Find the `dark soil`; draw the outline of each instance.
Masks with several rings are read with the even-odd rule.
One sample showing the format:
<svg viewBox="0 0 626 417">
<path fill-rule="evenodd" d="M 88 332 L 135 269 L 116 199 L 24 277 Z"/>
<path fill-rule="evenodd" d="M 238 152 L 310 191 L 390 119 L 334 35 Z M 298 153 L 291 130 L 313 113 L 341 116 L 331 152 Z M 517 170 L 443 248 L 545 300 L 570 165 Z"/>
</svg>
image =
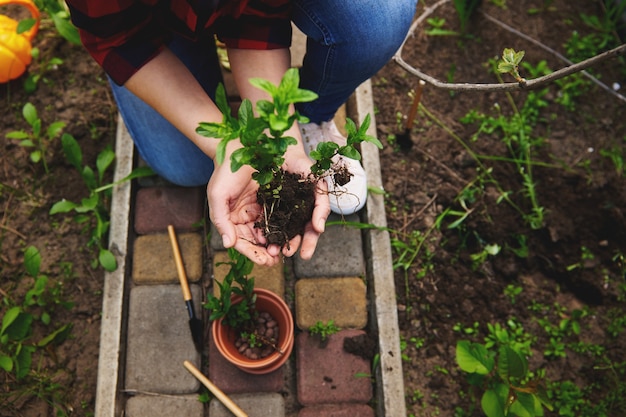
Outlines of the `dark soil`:
<svg viewBox="0 0 626 417">
<path fill-rule="evenodd" d="M 515 166 L 501 159 L 509 156 L 500 133 L 483 134 L 471 142 L 478 125 L 459 122 L 471 109 L 493 115 L 496 102 L 507 116 L 512 111 L 505 93 L 450 92 L 426 86 L 412 135 L 413 148 L 402 151 L 393 137 L 404 131 L 402 117 L 408 113 L 417 79 L 392 62 L 373 78 L 377 128 L 385 147 L 381 152 L 384 186 L 387 197 L 387 219 L 395 249 L 397 294 L 408 413 L 417 416 L 480 416 L 479 391 L 473 392 L 455 362 L 455 344 L 463 338 L 483 342 L 490 324 L 518 323 L 532 338 L 531 370 L 545 369 L 549 381 L 571 381 L 586 392 L 586 398 L 607 416 L 625 416 L 624 401 L 625 323 L 619 324 L 625 313 L 623 256 L 626 251 L 626 187 L 624 175 L 601 151 L 614 150 L 626 158 L 624 104 L 598 87 L 589 87 L 576 101 L 573 112 L 558 104 L 558 86 L 548 87 L 533 135 L 544 139 L 534 150 L 533 159 L 547 164 L 532 167 L 538 203 L 546 212 L 543 226 L 533 230 L 512 205 L 499 201 L 499 189 L 511 191 L 510 198 L 526 214 L 531 209 Z M 60 308 L 53 299 L 33 312 L 38 315 L 44 310 L 51 312 L 51 325 L 36 322 L 31 340 L 34 344 L 63 324 L 72 323 L 71 338 L 36 355 L 28 381 L 39 390 L 25 393 L 11 375 L 1 371 L 0 416 L 94 415 L 103 274 L 102 268 L 93 268 L 94 248 L 88 246 L 92 224 L 77 222 L 73 215 L 48 215 L 51 205 L 63 198 L 77 202 L 89 194 L 78 172 L 65 161 L 58 137 L 50 142 L 46 155 L 50 173 L 29 160 L 29 151 L 12 140 L 3 139 L 0 157 L 0 292 L 3 302 L 0 312 L 4 316 L 7 306 L 20 305 L 34 281 L 23 268 L 23 250 L 32 244 L 42 252 L 42 273 L 58 284 L 56 300 L 75 302 L 71 309 Z M 80 47 L 70 45 L 56 36 L 47 22 L 34 42 L 42 54 L 29 71 L 43 75 L 36 92 L 28 96 L 22 88 L 23 79 L 1 85 L 0 137 L 15 129 L 29 129 L 20 114 L 25 102 L 34 103 L 45 126 L 55 121 L 67 122 L 65 131 L 80 141 L 85 164 L 95 168 L 97 153 L 115 142 L 116 110 L 103 73 Z M 484 63 L 500 55 L 504 46 L 526 51 L 525 61 L 535 66 L 544 59 L 552 70 L 563 66 L 555 57 L 478 15 L 469 23 L 470 38 L 425 36 L 422 29 L 407 43 L 402 55 L 408 63 L 443 81 L 451 78 L 456 82 L 498 82 Z M 507 2 L 506 9 L 484 1 L 483 10 L 563 54 L 566 41 L 576 29 L 581 36 L 594 32 L 582 22 L 580 13 L 602 16 L 600 1 Z M 546 318 L 556 325 L 577 310 L 583 311 L 580 334 L 564 338 L 566 357 L 545 356 L 549 338 L 538 318 Z M 623 61 L 611 60 L 591 70 L 607 84 L 626 83 Z M 451 4 L 438 9 L 433 16 L 445 18 L 447 27 L 456 30 L 459 24 Z M 459 217 L 448 216 L 435 228 L 447 208 L 460 213 L 471 211 L 458 228 L 447 227 Z M 488 243 L 501 246 L 499 254 L 475 261 Z M 530 93 L 514 92 L 511 99 L 520 108 Z M 422 242 L 414 256 L 401 257 L 402 244 L 415 248 Z M 581 345 L 603 347 L 601 355 L 579 349 Z M 53 57 L 63 58 L 63 64 L 48 69 L 45 64 Z M 485 168 L 490 170 L 492 180 L 475 181 Z M 523 290 L 513 299 L 503 291 L 518 287 Z M 531 16 L 526 10 L 544 5 L 551 6 Z M 465 148 L 448 132 L 453 132 L 470 146 Z M 492 157 L 481 159 L 482 168 L 471 153 Z M 463 189 L 473 193 L 464 193 L 465 208 L 458 198 Z M 570 415 L 596 415 L 577 410 Z"/>
<path fill-rule="evenodd" d="M 613 148 L 626 157 L 625 103 L 597 87 L 590 87 L 576 100 L 573 112 L 556 102 L 560 92 L 555 84 L 548 87 L 533 135 L 542 140 L 533 150 L 533 159 L 546 165 L 532 167 L 538 202 L 545 210 L 544 225 L 534 230 L 510 204 L 499 201 L 499 189 L 511 192 L 511 199 L 527 214 L 531 208 L 515 164 L 489 157 L 509 157 L 500 130 L 471 140 L 479 125 L 460 123 L 460 119 L 472 110 L 494 115 L 497 102 L 505 115 L 513 113 L 505 93 L 481 92 L 449 92 L 426 85 L 412 135 L 412 150 L 402 150 L 394 138 L 402 133 L 412 101 L 409 93 L 417 89 L 418 79 L 393 62 L 389 64 L 372 79 L 379 138 L 387 145 L 380 153 L 388 222 L 394 240 L 414 247 L 423 242 L 413 262 L 407 265 L 400 244 L 394 245 L 397 265 L 396 275 L 399 321 L 403 343 L 404 379 L 408 413 L 415 416 L 480 416 L 480 390 L 471 389 L 455 361 L 455 345 L 462 338 L 484 343 L 489 324 L 506 327 L 511 319 L 534 337 L 530 370 L 545 369 L 548 381 L 571 381 L 587 392 L 587 399 L 598 407 L 593 414 L 579 403 L 571 415 L 626 416 L 623 385 L 626 380 L 626 339 L 623 323 L 616 334 L 606 328 L 626 313 L 624 254 L 626 250 L 626 182 L 624 176 L 602 152 Z M 505 47 L 526 51 L 525 61 L 535 66 L 544 59 L 554 71 L 564 66 L 558 59 L 476 14 L 469 24 L 470 39 L 426 36 L 422 27 L 401 51 L 406 63 L 444 82 L 471 83 L 498 83 L 486 62 L 499 56 Z M 508 2 L 505 10 L 485 1 L 482 10 L 564 54 L 564 44 L 577 29 L 581 36 L 594 32 L 581 22 L 581 13 L 602 16 L 601 2 L 553 1 L 550 8 L 532 16 L 526 10 L 549 2 Z M 586 311 L 579 334 L 564 337 L 566 357 L 545 356 L 550 340 L 539 319 L 546 317 L 556 326 L 576 310 Z M 591 71 L 605 83 L 626 83 L 626 66 L 622 60 L 603 63 Z M 458 30 L 454 9 L 450 3 L 432 14 L 446 20 L 447 28 Z M 459 216 L 444 217 L 440 227 L 433 227 L 446 209 L 469 214 L 458 228 L 447 227 Z M 487 244 L 499 244 L 500 253 L 477 263 L 471 256 L 482 252 Z M 595 355 L 579 349 L 583 344 L 604 346 L 604 354 Z M 510 98 L 520 109 L 530 93 L 514 92 Z M 503 292 L 509 286 L 522 288 L 514 301 Z M 489 168 L 492 180 L 475 180 Z M 479 165 L 470 152 L 485 156 Z M 469 148 L 462 146 L 448 131 L 454 132 Z M 524 246 L 528 254 L 514 253 Z"/>
<path fill-rule="evenodd" d="M 282 175 L 278 175 L 269 183 L 267 188 L 261 188 L 257 195 L 257 201 L 263 210 L 254 226 L 264 231 L 263 232 L 268 244 L 275 244 L 283 248 L 293 238 L 304 233 L 305 226 L 311 219 L 315 203 L 315 195 L 317 188 L 317 181 L 311 178 L 304 178 L 300 175 L 281 171 Z"/>
</svg>

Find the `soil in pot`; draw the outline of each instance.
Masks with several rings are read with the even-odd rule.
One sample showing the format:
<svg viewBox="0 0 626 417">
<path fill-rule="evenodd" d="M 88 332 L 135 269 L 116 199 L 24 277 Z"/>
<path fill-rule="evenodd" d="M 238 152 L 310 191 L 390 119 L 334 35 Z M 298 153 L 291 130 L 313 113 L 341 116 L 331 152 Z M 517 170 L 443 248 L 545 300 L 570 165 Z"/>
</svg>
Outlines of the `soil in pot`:
<svg viewBox="0 0 626 417">
<path fill-rule="evenodd" d="M 252 360 L 265 358 L 278 348 L 277 344 L 280 333 L 280 327 L 275 319 L 267 312 L 262 312 L 257 319 L 255 328 L 251 332 L 244 335 L 240 335 L 235 342 L 235 346 L 241 354 Z"/>
</svg>

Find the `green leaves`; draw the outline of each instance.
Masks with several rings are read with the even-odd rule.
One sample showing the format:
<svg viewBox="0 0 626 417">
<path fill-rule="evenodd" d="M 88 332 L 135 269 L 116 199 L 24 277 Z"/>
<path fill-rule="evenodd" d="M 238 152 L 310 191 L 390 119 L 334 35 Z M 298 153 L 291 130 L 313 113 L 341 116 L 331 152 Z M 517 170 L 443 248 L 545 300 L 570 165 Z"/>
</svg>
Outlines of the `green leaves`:
<svg viewBox="0 0 626 417">
<path fill-rule="evenodd" d="M 209 319 L 212 320 L 223 318 L 224 323 L 233 328 L 241 330 L 248 328 L 253 317 L 256 303 L 256 295 L 254 292 L 254 278 L 248 276 L 252 271 L 254 265 L 252 261 L 232 248 L 228 250 L 230 261 L 216 264 L 217 267 L 224 265 L 229 265 L 230 267 L 222 282 L 214 281 L 219 288 L 219 297 L 212 294 L 207 294 L 207 302 L 202 305 L 211 311 Z M 243 299 L 236 304 L 231 303 L 233 294 L 239 296 Z"/>
<path fill-rule="evenodd" d="M 31 133 L 24 130 L 13 131 L 6 134 L 6 138 L 19 140 L 19 145 L 25 148 L 32 149 L 29 156 L 33 163 L 42 163 L 44 167 L 45 173 L 49 172 L 46 160 L 46 155 L 49 143 L 59 135 L 64 128 L 66 124 L 60 121 L 54 122 L 46 129 L 45 134 L 42 134 L 42 121 L 39 117 L 36 108 L 30 103 L 26 103 L 22 109 L 22 115 L 27 124 L 31 127 Z"/>
<path fill-rule="evenodd" d="M 333 165 L 332 158 L 336 155 L 340 155 L 357 160 L 361 160 L 361 155 L 355 146 L 363 142 L 370 142 L 382 150 L 382 143 L 375 137 L 367 134 L 371 120 L 371 116 L 367 114 L 359 128 L 351 119 L 347 118 L 345 127 L 347 134 L 347 141 L 346 145 L 342 146 L 332 142 L 320 142 L 315 150 L 311 151 L 309 155 L 316 162 L 311 168 L 313 174 L 320 176 L 330 170 Z"/>
<path fill-rule="evenodd" d="M 30 365 L 32 361 L 31 356 L 35 349 L 33 346 L 26 346 L 22 343 L 31 335 L 33 317 L 31 314 L 24 312 L 21 307 L 16 306 L 9 309 L 5 314 L 2 321 L 2 326 L 0 330 L 0 367 L 8 372 L 15 370 L 15 376 L 20 379 L 27 375 L 30 370 Z"/>
<path fill-rule="evenodd" d="M 530 375 L 526 358 L 523 354 L 508 345 L 503 345 L 498 349 L 497 356 L 484 345 L 467 341 L 457 341 L 456 358 L 460 368 L 469 374 L 468 381 L 473 384 L 485 389 L 481 398 L 481 406 L 486 417 L 504 417 L 508 416 L 527 417 L 543 416 L 543 407 L 551 408 L 538 381 L 534 380 L 529 381 Z"/>
<path fill-rule="evenodd" d="M 216 150 L 216 162 L 222 164 L 227 154 L 227 145 L 231 140 L 239 138 L 242 147 L 232 152 L 230 156 L 231 171 L 235 172 L 244 165 L 248 165 L 256 170 L 252 177 L 261 185 L 268 184 L 284 162 L 283 156 L 289 146 L 298 143 L 294 138 L 283 136 L 301 116 L 292 110 L 292 103 L 311 101 L 317 98 L 316 93 L 298 88 L 299 77 L 297 69 L 290 69 L 284 75 L 278 87 L 267 80 L 259 78 L 249 79 L 252 85 L 267 92 L 273 100 L 259 100 L 256 104 L 257 116 L 255 116 L 251 101 L 245 98 L 238 109 L 237 119 L 232 116 L 223 85 L 219 86 L 216 92 L 216 104 L 223 115 L 221 123 L 209 122 L 201 122 L 196 130 L 199 135 L 221 139 Z"/>
<path fill-rule="evenodd" d="M 498 64 L 497 68 L 500 73 L 507 73 L 513 76 L 517 81 L 521 83 L 525 81 L 520 75 L 518 71 L 521 62 L 526 52 L 522 51 L 517 52 L 511 48 L 505 48 L 502 54 L 502 60 Z"/>
<path fill-rule="evenodd" d="M 482 375 L 486 375 L 492 371 L 495 363 L 493 357 L 483 345 L 466 341 L 458 341 L 456 348 L 456 358 L 460 368 L 464 371 L 470 373 L 476 373 Z"/>
<path fill-rule="evenodd" d="M 499 351 L 498 360 L 498 374 L 502 379 L 507 381 L 513 378 L 522 379 L 528 374 L 528 364 L 526 358 L 519 353 L 508 346 L 502 346 Z"/>
<path fill-rule="evenodd" d="M 108 202 L 107 198 L 110 194 L 109 190 L 117 185 L 136 178 L 155 175 L 150 167 L 140 167 L 133 170 L 129 175 L 113 183 L 103 184 L 105 176 L 115 160 L 115 154 L 110 145 L 106 147 L 96 156 L 96 172 L 89 165 L 83 165 L 83 157 L 80 145 L 72 135 L 63 134 L 61 138 L 62 147 L 67 161 L 79 172 L 89 192 L 88 196 L 81 199 L 80 204 L 63 199 L 57 202 L 50 208 L 49 215 L 73 212 L 79 214 L 75 217 L 77 222 L 83 222 L 88 220 L 87 215 L 91 215 L 95 220 L 95 226 L 92 230 L 90 245 L 96 244 L 97 248 L 97 257 L 95 261 L 95 266 L 100 265 L 107 271 L 114 271 L 118 266 L 114 255 L 104 247 L 109 225 Z"/>
</svg>

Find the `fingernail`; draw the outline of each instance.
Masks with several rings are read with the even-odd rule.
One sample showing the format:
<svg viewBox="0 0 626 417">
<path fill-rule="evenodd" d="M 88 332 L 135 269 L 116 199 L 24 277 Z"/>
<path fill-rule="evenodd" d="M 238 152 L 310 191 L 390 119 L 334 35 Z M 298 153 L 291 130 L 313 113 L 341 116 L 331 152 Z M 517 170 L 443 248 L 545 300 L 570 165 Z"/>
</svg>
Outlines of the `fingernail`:
<svg viewBox="0 0 626 417">
<path fill-rule="evenodd" d="M 226 248 L 229 248 L 232 244 L 231 240 L 229 236 L 225 234 L 223 234 L 222 237 L 223 242 L 223 246 Z"/>
<path fill-rule="evenodd" d="M 325 224 L 326 220 L 324 219 L 322 219 L 319 221 L 318 228 L 320 232 L 324 232 L 325 228 Z"/>
</svg>

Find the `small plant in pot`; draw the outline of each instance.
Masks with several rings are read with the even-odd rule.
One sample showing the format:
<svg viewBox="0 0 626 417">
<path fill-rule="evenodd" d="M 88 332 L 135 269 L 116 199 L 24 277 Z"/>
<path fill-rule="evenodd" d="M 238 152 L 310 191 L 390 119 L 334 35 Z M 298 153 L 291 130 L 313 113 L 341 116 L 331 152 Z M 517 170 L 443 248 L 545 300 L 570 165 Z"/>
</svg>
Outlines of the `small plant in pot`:
<svg viewBox="0 0 626 417">
<path fill-rule="evenodd" d="M 215 265 L 229 265 L 230 269 L 221 282 L 215 281 L 219 289 L 219 295 L 208 294 L 204 307 L 211 310 L 209 319 L 213 321 L 212 326 L 213 339 L 219 351 L 225 358 L 243 371 L 254 374 L 262 374 L 276 370 L 286 362 L 293 348 L 294 334 L 294 327 L 291 311 L 281 297 L 270 291 L 254 287 L 254 278 L 249 276 L 254 265 L 248 258 L 231 248 L 228 252 L 231 261 Z"/>
<path fill-rule="evenodd" d="M 267 92 L 273 100 L 259 100 L 256 104 L 256 116 L 249 99 L 243 99 L 236 117 L 232 116 L 223 85 L 219 86 L 216 92 L 216 103 L 223 115 L 222 122 L 200 122 L 197 132 L 203 136 L 221 139 L 217 147 L 216 162 L 223 163 L 228 142 L 238 138 L 242 146 L 230 155 L 231 170 L 235 172 L 244 165 L 250 165 L 255 171 L 251 176 L 259 185 L 257 201 L 261 208 L 255 227 L 261 229 L 268 245 L 276 244 L 282 248 L 295 236 L 303 233 L 305 226 L 311 219 L 314 207 L 318 180 L 328 176 L 340 186 L 350 181 L 351 175 L 344 166 L 333 162 L 334 156 L 339 155 L 359 160 L 361 156 L 355 146 L 364 141 L 370 142 L 382 149 L 382 144 L 374 137 L 366 134 L 370 121 L 369 114 L 359 129 L 349 118 L 346 127 L 348 133 L 347 144 L 342 146 L 332 142 L 321 142 L 309 155 L 314 161 L 309 175 L 286 172 L 282 168 L 287 147 L 298 143 L 295 138 L 283 135 L 297 122 L 305 123 L 309 120 L 291 109 L 294 103 L 314 101 L 318 97 L 314 92 L 298 88 L 299 78 L 297 68 L 287 70 L 278 86 L 260 78 L 249 79 L 252 85 Z"/>
</svg>

